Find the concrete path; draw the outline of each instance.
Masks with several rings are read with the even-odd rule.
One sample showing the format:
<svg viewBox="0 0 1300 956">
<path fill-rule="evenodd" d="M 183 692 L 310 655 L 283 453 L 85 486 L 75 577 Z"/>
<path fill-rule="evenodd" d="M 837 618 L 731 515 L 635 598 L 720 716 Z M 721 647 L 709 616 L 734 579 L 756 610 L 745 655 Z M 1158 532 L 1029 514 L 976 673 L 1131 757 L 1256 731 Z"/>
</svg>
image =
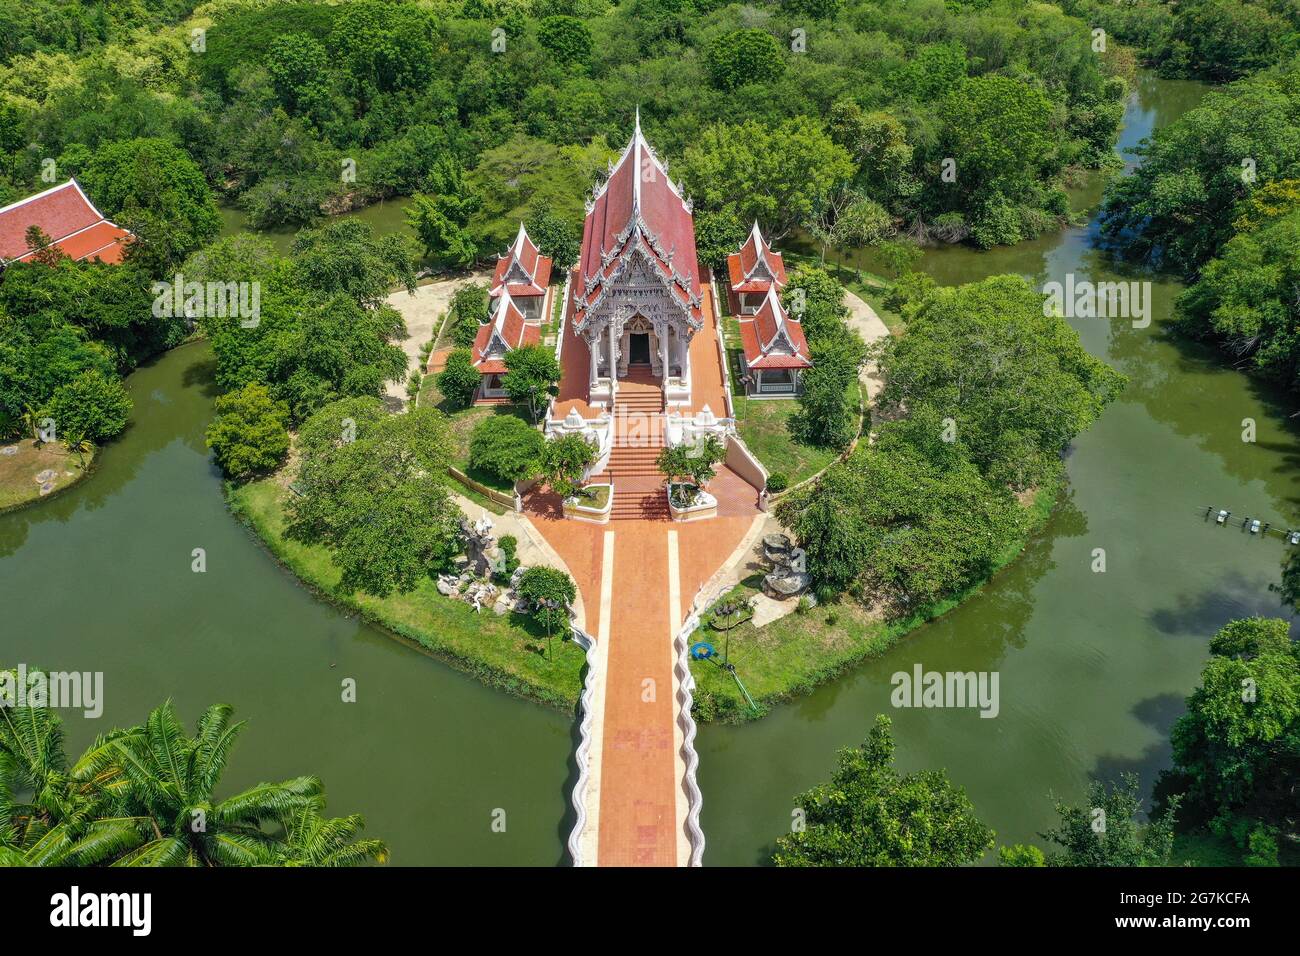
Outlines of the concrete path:
<svg viewBox="0 0 1300 956">
<path fill-rule="evenodd" d="M 692 843 L 686 827 L 689 811 L 683 722 L 676 674 L 677 650 L 673 643 L 692 607 L 693 597 L 721 571 L 739 562 L 734 553 L 762 527 L 764 516 L 737 503 L 717 518 L 687 523 L 658 520 L 627 520 L 598 525 L 563 519 L 539 496 L 528 503 L 528 519 L 567 564 L 593 617 L 597 661 L 588 680 L 593 680 L 590 761 L 585 793 L 577 795 L 584 807 L 586 826 L 578 838 L 583 865 L 618 866 L 685 866 L 691 859 Z"/>
<path fill-rule="evenodd" d="M 407 337 L 397 343 L 408 356 L 407 372 L 419 366 L 419 351 L 437 333 L 437 324 L 447 310 L 455 292 L 462 287 L 473 282 L 489 283 L 491 272 L 481 271 L 450 279 L 441 279 L 421 284 L 413 295 L 403 289 L 389 295 L 385 301 L 402 315 L 407 329 Z M 406 399 L 406 376 L 401 379 L 387 384 L 386 392 L 388 397 L 404 403 Z"/>
<path fill-rule="evenodd" d="M 889 336 L 889 330 L 871 306 L 865 301 L 845 288 L 844 293 L 844 302 L 851 312 L 846 322 L 870 345 Z M 883 382 L 874 363 L 869 363 L 860 374 L 860 379 L 866 387 L 868 398 L 873 400 L 883 388 Z"/>
</svg>

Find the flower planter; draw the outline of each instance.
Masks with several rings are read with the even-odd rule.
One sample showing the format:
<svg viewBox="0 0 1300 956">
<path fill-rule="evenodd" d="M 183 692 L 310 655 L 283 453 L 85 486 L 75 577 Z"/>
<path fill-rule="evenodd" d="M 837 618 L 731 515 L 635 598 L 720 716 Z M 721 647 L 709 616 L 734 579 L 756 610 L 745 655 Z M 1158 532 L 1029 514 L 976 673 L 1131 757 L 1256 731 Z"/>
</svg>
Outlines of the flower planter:
<svg viewBox="0 0 1300 956">
<path fill-rule="evenodd" d="M 576 496 L 564 499 L 563 510 L 566 517 L 589 522 L 605 524 L 610 520 L 614 498 L 613 484 L 594 484 L 586 486 L 583 490 L 596 493 L 596 501 L 590 498 Z M 600 502 L 602 496 L 604 501 Z"/>
<path fill-rule="evenodd" d="M 673 490 L 682 486 L 678 484 L 670 484 L 666 490 L 671 518 L 675 521 L 688 521 L 705 519 L 717 516 L 717 499 L 705 491 L 699 491 L 696 495 L 694 503 L 688 506 L 678 506 L 674 500 Z"/>
</svg>

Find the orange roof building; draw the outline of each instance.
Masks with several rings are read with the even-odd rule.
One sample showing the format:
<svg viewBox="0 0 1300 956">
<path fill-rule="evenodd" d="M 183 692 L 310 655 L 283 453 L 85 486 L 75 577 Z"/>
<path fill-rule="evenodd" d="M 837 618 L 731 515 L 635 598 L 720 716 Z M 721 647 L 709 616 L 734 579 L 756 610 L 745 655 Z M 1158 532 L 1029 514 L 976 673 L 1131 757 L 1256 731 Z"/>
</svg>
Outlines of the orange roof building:
<svg viewBox="0 0 1300 956">
<path fill-rule="evenodd" d="M 504 399 L 507 395 L 501 384 L 501 377 L 506 371 L 505 358 L 508 352 L 522 346 L 539 344 L 541 337 L 541 322 L 528 319 L 508 289 L 503 289 L 495 301 L 492 317 L 480 326 L 472 349 L 475 366 L 482 376 L 478 397 L 479 401 Z"/>
<path fill-rule="evenodd" d="M 750 235 L 739 251 L 728 257 L 729 295 L 733 313 L 737 317 L 743 349 L 742 380 L 749 397 L 793 397 L 800 392 L 802 370 L 813 367 L 810 352 L 800 321 L 786 312 L 778 293 L 788 282 L 781 254 L 772 251 L 762 235 L 756 222 Z"/>
<path fill-rule="evenodd" d="M 573 275 L 570 327 L 583 342 L 588 357 L 587 400 L 600 406 L 612 403 L 620 378 L 654 377 L 670 405 L 691 402 L 691 339 L 704 327 L 703 294 L 695 244 L 692 207 L 644 137 L 638 114 L 631 140 L 587 205 L 579 263 Z"/>
<path fill-rule="evenodd" d="M 517 236 L 508 253 L 498 258 L 489 295 L 494 301 L 507 293 L 515 302 L 516 307 L 531 321 L 542 321 L 541 312 L 551 277 L 553 263 L 550 257 L 544 256 L 528 236 L 522 221 Z"/>
<path fill-rule="evenodd" d="M 135 238 L 129 231 L 108 220 L 95 208 L 74 178 L 61 185 L 18 201 L 0 209 L 0 269 L 14 262 L 31 260 L 42 250 L 28 248 L 27 232 L 34 225 L 52 240 L 45 248 L 53 248 L 76 261 L 122 262 L 127 244 Z"/>
</svg>

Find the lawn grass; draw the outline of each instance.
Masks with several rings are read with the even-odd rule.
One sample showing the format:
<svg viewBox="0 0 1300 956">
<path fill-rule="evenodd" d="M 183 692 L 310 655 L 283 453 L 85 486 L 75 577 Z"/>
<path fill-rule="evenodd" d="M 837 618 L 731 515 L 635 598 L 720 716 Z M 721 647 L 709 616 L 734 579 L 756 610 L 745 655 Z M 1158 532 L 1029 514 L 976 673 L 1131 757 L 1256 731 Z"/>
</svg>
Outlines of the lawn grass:
<svg viewBox="0 0 1300 956">
<path fill-rule="evenodd" d="M 18 447 L 18 453 L 11 455 L 0 454 L 0 512 L 17 508 L 66 489 L 90 472 L 96 450 L 84 454 L 84 467 L 79 456 L 57 441 L 38 445 L 31 439 L 24 439 L 2 447 Z M 36 475 L 47 470 L 55 472 L 52 482 L 54 489 L 46 495 L 41 495 L 41 484 L 34 479 Z"/>
<path fill-rule="evenodd" d="M 756 399 L 734 396 L 733 405 L 738 434 L 770 474 L 784 474 L 791 486 L 816 474 L 836 459 L 838 453 L 835 449 L 804 444 L 795 440 L 789 432 L 788 421 L 799 409 L 798 402 L 788 399 Z"/>
<path fill-rule="evenodd" d="M 950 611 L 984 586 L 983 580 L 954 597 L 902 619 L 885 621 L 850 597 L 788 615 L 759 629 L 747 622 L 729 631 L 729 656 L 751 697 L 759 706 L 757 713 L 749 707 L 731 675 L 709 661 L 689 662 L 697 685 L 694 714 L 697 720 L 738 723 L 763 717 L 773 705 L 803 694 L 836 677 L 856 663 L 879 656 L 914 629 Z M 1023 550 L 1030 537 L 1045 525 L 1062 487 L 1061 479 L 1042 485 L 1029 505 L 1029 529 L 1023 539 L 1013 543 L 995 564 L 993 574 L 1014 560 Z M 753 575 L 719 598 L 718 603 L 751 597 L 760 591 L 762 575 Z M 708 641 L 722 655 L 724 635 L 703 626 L 694 633 L 689 642 Z M 709 620 L 708 611 L 700 619 Z"/>
<path fill-rule="evenodd" d="M 461 670 L 497 688 L 571 713 L 581 692 L 585 652 L 571 641 L 552 640 L 553 659 L 546 658 L 547 633 L 526 615 L 497 616 L 488 609 L 478 614 L 468 604 L 439 594 L 432 579 L 424 579 L 412 592 L 380 598 L 362 593 L 349 594 L 338 591 L 340 574 L 327 548 L 284 538 L 283 489 L 272 478 L 227 488 L 227 499 L 232 512 L 257 534 L 276 558 L 317 593 L 412 642 Z"/>
<path fill-rule="evenodd" d="M 428 375 L 423 379 L 417 403 L 422 407 L 435 407 L 449 418 L 453 443 L 451 464 L 476 482 L 506 494 L 513 494 L 513 483 L 502 480 L 496 475 L 469 468 L 469 444 L 474 427 L 482 420 L 493 415 L 508 414 L 530 422 L 528 410 L 522 405 L 471 406 L 467 408 L 453 407 L 443 396 L 436 383 L 436 376 Z M 498 514 L 505 513 L 502 506 L 449 476 L 452 489 L 470 499 L 477 504 Z"/>
</svg>

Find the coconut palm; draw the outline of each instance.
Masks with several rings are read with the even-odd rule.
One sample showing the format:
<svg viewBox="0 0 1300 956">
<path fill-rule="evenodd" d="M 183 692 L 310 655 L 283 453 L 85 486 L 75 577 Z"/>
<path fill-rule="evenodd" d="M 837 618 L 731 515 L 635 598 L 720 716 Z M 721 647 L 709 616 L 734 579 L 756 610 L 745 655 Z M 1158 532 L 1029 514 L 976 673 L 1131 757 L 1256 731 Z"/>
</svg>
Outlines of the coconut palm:
<svg viewBox="0 0 1300 956">
<path fill-rule="evenodd" d="M 305 776 L 274 784 L 263 783 L 218 802 L 213 797 L 231 748 L 245 724 L 232 722 L 230 705 L 213 705 L 199 718 L 196 736 L 188 738 L 170 700 L 152 712 L 144 726 L 103 739 L 73 772 L 82 781 L 93 776 L 121 807 L 117 866 L 233 866 L 281 863 L 280 838 L 263 830 L 264 823 L 286 823 L 297 813 L 316 806 L 323 787 L 316 777 Z M 130 846 L 127 833 L 133 826 L 143 837 Z M 140 819 L 147 820 L 148 827 L 137 826 Z"/>
<path fill-rule="evenodd" d="M 284 866 L 345 867 L 356 866 L 372 861 L 382 863 L 387 862 L 388 852 L 386 844 L 376 839 L 356 839 L 365 825 L 363 816 L 356 814 L 341 818 L 324 818 L 321 814 L 324 806 L 322 800 L 319 805 L 304 809 L 294 814 L 286 823 L 283 849 L 285 855 Z"/>
<path fill-rule="evenodd" d="M 92 443 L 81 434 L 64 438 L 63 443 L 70 453 L 77 454 L 81 468 L 84 469 L 85 465 L 85 455 L 93 450 L 94 447 Z"/>
</svg>

